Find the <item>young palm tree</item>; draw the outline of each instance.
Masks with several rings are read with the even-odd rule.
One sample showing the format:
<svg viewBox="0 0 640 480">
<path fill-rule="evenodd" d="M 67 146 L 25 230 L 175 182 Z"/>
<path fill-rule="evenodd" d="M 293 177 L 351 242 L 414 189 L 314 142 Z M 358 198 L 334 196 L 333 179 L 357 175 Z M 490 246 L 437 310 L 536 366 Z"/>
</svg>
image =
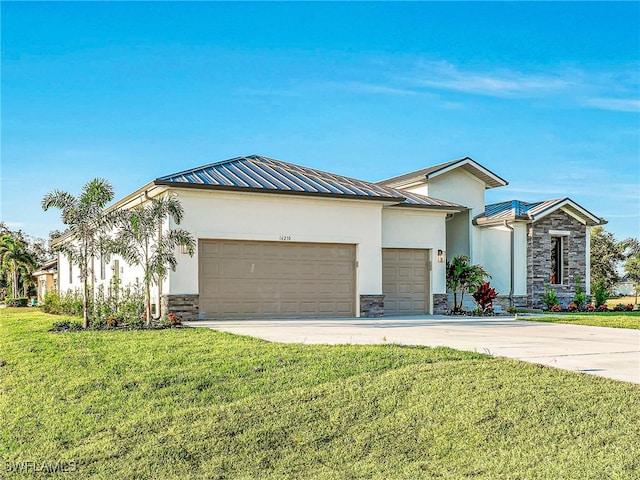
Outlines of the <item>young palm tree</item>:
<svg viewBox="0 0 640 480">
<path fill-rule="evenodd" d="M 89 323 L 88 307 L 89 291 L 89 278 L 94 274 L 91 270 L 91 259 L 98 255 L 100 247 L 99 240 L 111 226 L 111 216 L 103 214 L 103 209 L 114 197 L 113 187 L 107 180 L 96 178 L 85 184 L 80 195 L 76 197 L 65 191 L 55 190 L 45 195 L 42 201 L 42 207 L 45 211 L 52 207 L 60 209 L 62 222 L 68 226 L 68 238 L 56 246 L 57 250 L 66 255 L 70 262 L 79 266 L 80 276 L 83 283 L 83 327 L 88 329 Z"/>
<path fill-rule="evenodd" d="M 32 254 L 28 252 L 26 243 L 15 237 L 9 234 L 4 234 L 0 239 L 0 263 L 2 270 L 7 272 L 11 275 L 12 291 L 13 297 L 17 297 L 20 293 L 19 286 L 19 280 L 21 276 L 21 271 L 32 272 L 36 265 L 36 261 Z M 23 278 L 23 285 L 29 280 Z"/>
<path fill-rule="evenodd" d="M 470 265 L 468 256 L 460 255 L 453 258 L 451 262 L 447 262 L 446 271 L 446 282 L 447 288 L 453 292 L 454 296 L 454 312 L 461 311 L 463 303 L 464 293 L 473 288 L 476 288 L 485 282 L 485 278 L 492 278 L 483 266 L 479 265 Z M 461 294 L 460 303 L 457 302 L 457 296 L 458 290 Z"/>
<path fill-rule="evenodd" d="M 151 285 L 158 285 L 167 274 L 169 268 L 175 271 L 177 264 L 175 253 L 176 246 L 186 246 L 189 254 L 193 255 L 195 244 L 193 237 L 185 229 L 171 229 L 163 232 L 163 225 L 169 216 L 178 225 L 182 220 L 184 212 L 178 199 L 174 196 L 170 195 L 160 198 L 155 198 L 148 203 L 139 205 L 127 210 L 118 211 L 117 231 L 114 251 L 122 256 L 125 261 L 131 265 L 141 266 L 144 274 L 146 324 L 151 325 Z"/>
</svg>

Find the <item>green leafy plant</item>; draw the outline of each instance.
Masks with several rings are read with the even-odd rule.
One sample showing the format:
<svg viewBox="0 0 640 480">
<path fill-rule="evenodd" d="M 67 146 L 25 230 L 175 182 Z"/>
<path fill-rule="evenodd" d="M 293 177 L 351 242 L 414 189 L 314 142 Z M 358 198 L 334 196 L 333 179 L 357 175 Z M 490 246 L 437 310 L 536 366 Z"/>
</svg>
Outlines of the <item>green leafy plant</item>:
<svg viewBox="0 0 640 480">
<path fill-rule="evenodd" d="M 462 312 L 464 293 L 476 288 L 485 282 L 485 278 L 491 278 L 491 276 L 482 265 L 471 265 L 468 257 L 464 255 L 460 255 L 453 258 L 451 262 L 447 262 L 446 271 L 446 284 L 448 289 L 453 292 L 454 298 L 454 304 L 453 313 Z M 460 293 L 460 301 L 458 304 L 458 293 Z"/>
<path fill-rule="evenodd" d="M 600 281 L 595 284 L 593 292 L 593 295 L 596 308 L 600 307 L 601 305 L 605 305 L 609 297 L 609 293 L 607 288 L 604 282 Z"/>
<path fill-rule="evenodd" d="M 558 296 L 547 281 L 544 285 L 545 292 L 541 300 L 545 305 L 547 310 L 552 310 L 555 305 L 556 307 L 559 303 L 557 297 Z"/>
<path fill-rule="evenodd" d="M 6 306 L 9 307 L 27 307 L 29 299 L 25 297 L 20 297 L 16 298 L 11 298 L 6 300 Z"/>
<path fill-rule="evenodd" d="M 518 309 L 516 308 L 517 307 L 511 306 L 507 308 L 507 312 L 510 314 L 514 314 L 518 313 Z"/>
<path fill-rule="evenodd" d="M 575 277 L 575 287 L 574 296 L 572 301 L 576 306 L 576 310 L 583 310 L 585 305 L 587 301 L 587 296 L 585 293 L 584 287 L 582 285 L 582 279 L 579 277 Z"/>
<path fill-rule="evenodd" d="M 62 332 L 65 331 L 78 331 L 83 329 L 83 326 L 81 322 L 66 320 L 58 321 L 53 323 L 52 331 Z"/>
</svg>

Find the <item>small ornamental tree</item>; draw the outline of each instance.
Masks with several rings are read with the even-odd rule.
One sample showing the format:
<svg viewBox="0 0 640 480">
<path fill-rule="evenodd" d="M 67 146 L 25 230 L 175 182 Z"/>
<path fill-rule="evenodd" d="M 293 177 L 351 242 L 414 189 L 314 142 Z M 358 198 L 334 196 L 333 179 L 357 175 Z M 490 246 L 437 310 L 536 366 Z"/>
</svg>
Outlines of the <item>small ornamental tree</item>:
<svg viewBox="0 0 640 480">
<path fill-rule="evenodd" d="M 495 290 L 496 289 L 490 287 L 490 282 L 486 282 L 478 286 L 476 291 L 472 295 L 475 300 L 484 313 L 486 313 L 493 308 L 493 301 L 498 295 Z"/>
<path fill-rule="evenodd" d="M 174 272 L 177 265 L 175 249 L 180 246 L 185 246 L 189 254 L 193 255 L 195 247 L 195 241 L 189 232 L 183 229 L 172 228 L 167 231 L 163 230 L 164 223 L 169 217 L 178 225 L 182 220 L 184 212 L 178 199 L 172 195 L 168 195 L 161 198 L 155 198 L 145 204 L 139 205 L 127 210 L 122 210 L 117 213 L 117 224 L 118 230 L 114 242 L 114 251 L 122 256 L 128 264 L 142 267 L 145 297 L 145 318 L 147 326 L 151 325 L 151 285 L 158 285 L 167 274 L 170 267 Z"/>
<path fill-rule="evenodd" d="M 582 279 L 579 277 L 575 277 L 575 289 L 574 296 L 572 300 L 576 307 L 576 310 L 580 311 L 583 310 L 587 301 L 587 296 L 582 285 Z"/>
</svg>

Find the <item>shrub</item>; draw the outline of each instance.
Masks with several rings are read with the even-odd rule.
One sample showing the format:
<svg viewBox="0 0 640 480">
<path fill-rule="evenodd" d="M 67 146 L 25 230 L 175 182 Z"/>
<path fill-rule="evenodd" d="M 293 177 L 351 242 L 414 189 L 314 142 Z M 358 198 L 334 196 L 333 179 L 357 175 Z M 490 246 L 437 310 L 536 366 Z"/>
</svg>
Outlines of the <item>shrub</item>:
<svg viewBox="0 0 640 480">
<path fill-rule="evenodd" d="M 615 311 L 625 311 L 626 307 L 624 304 L 620 303 L 616 305 L 615 306 L 613 309 Z"/>
<path fill-rule="evenodd" d="M 52 331 L 62 332 L 65 331 L 78 331 L 83 329 L 82 323 L 77 321 L 62 320 L 64 321 L 57 321 L 53 323 Z"/>
<path fill-rule="evenodd" d="M 633 311 L 634 305 L 632 304 L 628 304 L 625 306 L 625 310 L 628 311 Z"/>
<path fill-rule="evenodd" d="M 570 312 L 574 312 L 579 311 L 579 307 L 578 306 L 574 301 L 570 302 L 567 308 L 568 311 Z"/>
<path fill-rule="evenodd" d="M 592 304 L 588 304 L 586 307 L 586 311 L 591 312 L 595 311 L 595 306 Z"/>
<path fill-rule="evenodd" d="M 114 328 L 118 326 L 118 318 L 111 316 L 109 318 L 108 316 L 106 323 L 108 327 Z"/>
<path fill-rule="evenodd" d="M 551 312 L 560 312 L 562 311 L 562 307 L 558 304 L 555 304 L 550 308 Z"/>
<path fill-rule="evenodd" d="M 594 287 L 593 293 L 594 297 L 595 305 L 596 309 L 602 305 L 606 305 L 606 301 L 609 299 L 609 294 L 603 282 L 598 282 Z"/>
<path fill-rule="evenodd" d="M 512 306 L 511 306 L 507 308 L 507 313 L 511 314 L 515 314 L 518 313 L 518 309 L 516 307 Z"/>
<path fill-rule="evenodd" d="M 575 277 L 575 289 L 574 296 L 572 301 L 576 306 L 576 310 L 582 310 L 586 303 L 587 297 L 582 286 L 582 279 L 579 277 Z"/>
<path fill-rule="evenodd" d="M 606 303 L 602 304 L 597 307 L 597 311 L 602 312 L 608 312 L 609 310 Z"/>
<path fill-rule="evenodd" d="M 553 306 L 558 306 L 559 303 L 555 292 L 549 283 L 545 283 L 544 288 L 545 292 L 543 297 L 541 299 L 545 305 L 547 310 L 552 310 Z M 557 311 L 559 310 L 554 310 Z"/>
<path fill-rule="evenodd" d="M 27 307 L 29 299 L 25 297 L 20 297 L 16 298 L 11 298 L 6 300 L 6 306 L 9 307 Z"/>
<path fill-rule="evenodd" d="M 496 293 L 495 289 L 490 287 L 490 282 L 485 282 L 477 287 L 477 290 L 472 295 L 479 307 L 482 310 L 483 314 L 493 307 L 492 301 L 496 298 L 498 294 Z"/>
<path fill-rule="evenodd" d="M 42 309 L 45 313 L 56 314 L 61 314 L 62 310 L 60 299 L 60 297 L 57 292 L 47 292 L 44 297 L 44 301 L 43 304 Z"/>
</svg>

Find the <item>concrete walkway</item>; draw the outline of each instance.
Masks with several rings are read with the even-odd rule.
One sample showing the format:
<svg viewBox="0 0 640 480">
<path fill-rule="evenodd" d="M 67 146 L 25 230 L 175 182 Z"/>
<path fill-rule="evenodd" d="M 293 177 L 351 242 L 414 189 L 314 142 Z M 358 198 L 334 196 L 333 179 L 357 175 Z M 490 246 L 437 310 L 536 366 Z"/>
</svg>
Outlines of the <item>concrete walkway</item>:
<svg viewBox="0 0 640 480">
<path fill-rule="evenodd" d="M 556 324 L 516 320 L 512 317 L 494 317 L 490 318 L 433 316 L 413 316 L 409 317 L 386 317 L 382 319 L 245 320 L 203 320 L 184 323 L 196 327 L 206 327 L 231 333 L 256 337 L 275 342 L 321 344 L 363 344 L 394 343 L 408 345 L 442 346 L 517 359 L 572 371 L 577 371 L 628 382 L 640 383 L 640 330 Z"/>
</svg>

